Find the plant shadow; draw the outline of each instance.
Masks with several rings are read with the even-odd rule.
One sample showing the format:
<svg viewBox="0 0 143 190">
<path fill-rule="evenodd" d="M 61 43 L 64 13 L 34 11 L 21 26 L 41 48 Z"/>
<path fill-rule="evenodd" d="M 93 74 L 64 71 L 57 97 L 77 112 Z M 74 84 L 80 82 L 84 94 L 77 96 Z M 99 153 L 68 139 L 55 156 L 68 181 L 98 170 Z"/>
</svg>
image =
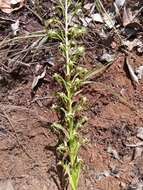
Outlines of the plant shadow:
<svg viewBox="0 0 143 190">
<path fill-rule="evenodd" d="M 61 166 L 58 164 L 61 159 L 61 155 L 60 157 L 57 152 L 57 147 L 60 146 L 58 145 L 62 143 L 59 142 L 54 146 L 47 145 L 45 148 L 46 150 L 51 151 L 54 155 L 56 159 L 56 167 L 54 167 L 52 166 L 48 171 L 51 175 L 51 177 L 56 185 L 58 189 L 59 190 L 67 190 L 68 188 L 68 180 L 67 176 L 66 176 L 62 166 Z M 58 176 L 58 180 L 57 178 Z"/>
</svg>

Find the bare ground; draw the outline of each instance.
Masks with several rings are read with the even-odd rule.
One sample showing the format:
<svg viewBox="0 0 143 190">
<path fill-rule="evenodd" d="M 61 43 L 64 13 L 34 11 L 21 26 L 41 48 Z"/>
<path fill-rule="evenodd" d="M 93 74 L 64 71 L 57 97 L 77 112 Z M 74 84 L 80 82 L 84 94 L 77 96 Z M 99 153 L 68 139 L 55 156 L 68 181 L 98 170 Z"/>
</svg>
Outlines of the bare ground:
<svg viewBox="0 0 143 190">
<path fill-rule="evenodd" d="M 64 190 L 63 186 L 64 182 L 62 178 L 61 168 L 57 164 L 56 146 L 58 142 L 57 136 L 50 130 L 50 124 L 59 118 L 52 109 L 52 105 L 56 102 L 55 97 L 55 93 L 59 88 L 52 78 L 52 74 L 60 69 L 63 61 L 57 53 L 57 48 L 47 44 L 40 50 L 22 52 L 23 48 L 32 42 L 21 41 L 20 43 L 10 43 L 7 47 L 3 47 L 0 54 L 1 60 L 0 65 L 5 64 L 5 70 L 0 70 L 0 165 L 0 181 L 8 179 L 12 181 L 15 190 Z M 79 184 L 79 190 L 126 190 L 135 188 L 142 182 L 143 176 L 143 155 L 135 156 L 135 149 L 126 145 L 131 144 L 135 144 L 142 141 L 136 137 L 138 127 L 142 127 L 143 123 L 143 80 L 138 86 L 132 83 L 125 66 L 125 54 L 118 51 L 116 59 L 112 65 L 103 73 L 93 79 L 93 84 L 85 87 L 83 92 L 89 101 L 83 113 L 88 116 L 89 120 L 85 127 L 81 131 L 81 135 L 87 138 L 89 142 L 82 149 L 80 153 L 84 161 L 84 165 Z M 31 87 L 34 75 L 35 67 L 36 63 L 46 61 L 49 52 L 53 52 L 55 65 L 52 67 L 47 65 L 47 71 L 46 76 L 34 93 L 31 92 Z M 31 15 L 30 11 L 24 10 L 25 11 L 13 14 L 13 17 L 20 17 L 24 23 L 31 23 L 29 24 L 23 24 L 21 33 L 25 35 L 26 30 L 33 31 L 39 30 L 41 26 Z M 94 59 L 99 51 L 96 43 L 94 48 L 87 48 L 86 54 L 82 63 L 89 68 L 94 64 Z M 143 57 L 135 54 L 133 60 L 134 67 L 142 65 L 143 61 Z M 9 60 L 14 58 L 17 52 L 21 56 L 17 59 L 26 64 L 22 64 L 15 62 L 10 64 Z M 1 36 L 1 40 L 9 32 L 5 27 Z M 109 153 L 109 148 L 116 151 Z"/>
</svg>

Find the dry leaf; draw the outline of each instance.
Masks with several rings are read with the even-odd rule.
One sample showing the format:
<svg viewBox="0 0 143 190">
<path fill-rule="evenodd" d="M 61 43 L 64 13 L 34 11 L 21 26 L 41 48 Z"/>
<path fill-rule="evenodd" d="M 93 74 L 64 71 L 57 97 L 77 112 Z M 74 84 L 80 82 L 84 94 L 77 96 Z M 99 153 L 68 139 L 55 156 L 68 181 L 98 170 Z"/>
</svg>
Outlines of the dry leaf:
<svg viewBox="0 0 143 190">
<path fill-rule="evenodd" d="M 81 21 L 84 27 L 87 27 L 90 23 L 92 20 L 92 18 L 86 17 L 84 18 L 80 18 Z"/>
<path fill-rule="evenodd" d="M 84 5 L 84 9 L 89 10 L 92 8 L 93 4 L 94 3 L 88 3 Z"/>
<path fill-rule="evenodd" d="M 137 137 L 143 140 L 143 127 L 139 127 L 137 131 Z"/>
<path fill-rule="evenodd" d="M 123 16 L 123 26 L 125 27 L 126 26 L 132 22 L 134 18 L 131 11 L 129 10 L 131 9 L 127 9 L 125 5 L 124 7 Z"/>
<path fill-rule="evenodd" d="M 133 48 L 137 47 L 137 50 L 140 54 L 143 47 L 143 42 L 142 44 L 141 40 L 137 39 L 132 40 L 134 41 L 128 41 L 128 40 L 123 42 L 124 45 L 127 46 L 129 51 L 132 51 L 133 49 Z"/>
<path fill-rule="evenodd" d="M 125 3 L 125 0 L 115 0 L 115 3 L 118 8 L 122 7 Z"/>
<path fill-rule="evenodd" d="M 107 13 L 103 14 L 103 18 L 106 25 L 109 29 L 112 29 L 114 27 L 115 23 L 115 19 L 113 19 L 112 15 L 106 14 Z"/>
<path fill-rule="evenodd" d="M 46 73 L 46 66 L 43 71 L 40 75 L 34 77 L 34 79 L 32 85 L 32 90 L 36 87 L 39 81 L 39 80 L 44 78 Z"/>
<path fill-rule="evenodd" d="M 138 68 L 136 70 L 137 75 L 139 80 L 142 79 L 143 75 L 143 65 Z"/>
<path fill-rule="evenodd" d="M 23 8 L 24 2 L 26 0 L 0 0 L 0 7 L 1 11 L 2 11 L 9 14 L 10 13 L 21 8 L 22 6 Z"/>
<path fill-rule="evenodd" d="M 130 76 L 132 80 L 133 81 L 137 83 L 139 83 L 139 81 L 137 75 L 136 75 L 134 70 L 131 65 L 130 66 L 129 60 L 130 59 L 126 58 L 126 63 Z"/>
<path fill-rule="evenodd" d="M 15 23 L 11 24 L 11 28 L 13 32 L 13 35 L 16 36 L 18 31 L 19 31 L 19 21 L 18 19 Z"/>
<path fill-rule="evenodd" d="M 103 21 L 102 16 L 98 13 L 94 14 L 91 15 L 92 20 L 96 22 L 103 23 Z"/>
</svg>

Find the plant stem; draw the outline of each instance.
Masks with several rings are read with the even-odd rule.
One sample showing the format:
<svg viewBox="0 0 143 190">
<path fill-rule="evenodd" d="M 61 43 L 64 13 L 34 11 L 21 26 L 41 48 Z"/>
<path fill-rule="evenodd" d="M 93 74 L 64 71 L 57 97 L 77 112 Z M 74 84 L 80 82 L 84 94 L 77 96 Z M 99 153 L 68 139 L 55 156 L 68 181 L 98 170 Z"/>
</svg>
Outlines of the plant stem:
<svg viewBox="0 0 143 190">
<path fill-rule="evenodd" d="M 73 103 L 73 96 L 71 94 L 72 83 L 71 82 L 71 71 L 69 63 L 70 62 L 69 47 L 68 30 L 68 10 L 69 6 L 68 4 L 68 0 L 65 0 L 65 39 L 66 55 L 66 71 L 67 83 L 71 83 L 70 84 L 68 88 L 67 96 L 68 98 L 68 102 L 67 111 L 69 115 L 67 126 L 69 133 L 69 154 L 71 165 L 71 170 L 73 170 L 74 164 L 75 164 L 73 159 L 73 155 L 76 153 L 72 151 L 73 147 L 72 149 L 73 139 L 73 132 L 74 120 L 72 116 L 73 112 L 72 101 Z"/>
<path fill-rule="evenodd" d="M 68 0 L 65 0 L 65 39 L 66 53 L 66 74 L 69 79 L 70 74 L 69 61 L 69 46 L 68 31 Z"/>
</svg>

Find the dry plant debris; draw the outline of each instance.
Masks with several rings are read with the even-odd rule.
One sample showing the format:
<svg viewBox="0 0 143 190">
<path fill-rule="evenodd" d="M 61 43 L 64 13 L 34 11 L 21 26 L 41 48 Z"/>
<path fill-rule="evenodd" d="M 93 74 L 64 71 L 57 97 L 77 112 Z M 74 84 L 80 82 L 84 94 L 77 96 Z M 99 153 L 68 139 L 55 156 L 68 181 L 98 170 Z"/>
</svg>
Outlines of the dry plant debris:
<svg viewBox="0 0 143 190">
<path fill-rule="evenodd" d="M 100 74 L 88 82 L 96 84 L 96 88 L 86 86 L 81 92 L 85 93 L 85 96 L 89 96 L 89 108 L 91 103 L 93 108 L 89 113 L 88 107 L 82 114 L 89 114 L 92 118 L 91 126 L 87 129 L 81 129 L 81 133 L 87 130 L 86 134 L 92 144 L 91 149 L 93 153 L 89 159 L 90 155 L 86 151 L 81 149 L 81 158 L 84 153 L 83 159 L 87 162 L 87 171 L 83 171 L 83 177 L 79 185 L 79 189 L 95 189 L 98 182 L 104 183 L 104 181 L 118 180 L 119 184 L 123 184 L 125 190 L 138 189 L 142 189 L 142 182 L 140 182 L 142 174 L 139 174 L 132 166 L 132 174 L 128 172 L 132 180 L 131 174 L 137 175 L 137 183 L 132 182 L 124 176 L 126 172 L 120 172 L 120 166 L 123 167 L 123 164 L 129 166 L 131 162 L 135 168 L 136 160 L 141 159 L 143 151 L 142 116 L 142 95 L 143 63 L 142 61 L 143 47 L 142 6 L 142 1 L 138 1 L 135 5 L 129 4 L 131 0 L 120 0 L 110 1 L 110 5 L 107 5 L 106 1 L 101 1 L 101 10 L 97 9 L 96 1 L 84 1 L 79 12 L 75 15 L 68 26 L 77 29 L 77 25 L 83 25 L 87 31 L 86 35 L 81 37 L 80 45 L 84 42 L 85 47 L 87 48 L 83 59 L 79 60 L 77 64 L 87 67 L 87 69 L 95 67 L 102 69 L 103 78 Z M 19 9 L 17 17 L 17 12 L 3 17 L 0 22 L 5 31 L 4 32 L 9 41 L 2 44 L 2 48 L 0 54 L 4 55 L 0 65 L 0 94 L 2 103 L 8 102 L 7 107 L 13 106 L 10 104 L 17 104 L 21 110 L 23 104 L 27 109 L 30 105 L 33 112 L 37 111 L 37 115 L 42 125 L 47 126 L 59 118 L 53 119 L 54 117 L 49 114 L 51 107 L 48 105 L 55 105 L 55 98 L 49 98 L 48 93 L 53 94 L 57 90 L 61 89 L 60 85 L 54 86 L 52 82 L 52 75 L 59 72 L 63 77 L 66 72 L 62 72 L 65 68 L 63 64 L 64 60 L 61 55 L 57 55 L 57 46 L 60 42 L 56 39 L 49 41 L 46 34 L 52 26 L 41 25 L 37 27 L 39 31 L 34 33 L 30 31 L 36 31 L 35 25 L 35 15 L 30 9 L 34 11 L 35 2 L 31 0 L 28 4 L 29 9 L 24 10 L 24 15 L 30 15 L 31 18 L 24 18 Z M 42 157 L 33 144 L 40 141 L 40 144 L 52 144 L 49 141 L 50 136 L 46 135 L 46 140 L 38 135 L 31 135 L 31 128 L 35 134 L 35 119 L 33 123 L 26 138 L 34 150 L 35 147 L 36 158 L 40 157 L 40 161 Z M 38 7 L 45 7 L 46 12 L 42 16 L 46 24 L 47 18 L 57 16 L 55 10 L 52 10 L 48 3 L 52 1 L 54 5 L 56 0 L 47 1 Z M 11 7 L 11 5 L 4 7 L 0 4 L 1 14 L 7 15 L 1 12 L 11 13 L 16 10 L 23 6 L 24 1 L 20 2 L 21 6 L 14 1 L 3 1 L 12 4 L 17 4 L 17 9 Z M 0 138 L 7 138 L 7 127 L 5 130 L 5 122 L 2 123 L 3 128 L 0 128 Z M 115 164 L 115 171 L 111 171 L 113 167 L 103 167 L 105 161 Z M 53 51 L 53 55 L 56 59 L 58 63 L 54 63 L 52 58 L 47 58 L 49 51 Z M 21 124 L 17 123 L 20 125 L 16 128 L 16 134 L 20 135 L 22 132 Z M 11 120 L 14 120 L 15 124 L 21 119 L 19 113 L 17 121 L 10 111 Z M 35 98 L 31 101 L 29 93 L 32 90 L 35 94 Z M 95 170 L 90 173 L 88 166 L 88 162 Z M 126 56 L 126 63 L 127 68 L 125 69 L 122 64 Z M 52 156 L 50 164 L 55 167 L 54 159 Z M 95 151 L 99 151 L 99 158 L 104 159 L 100 162 Z M 115 129 L 117 124 L 117 131 L 110 135 L 111 131 Z M 84 184 L 83 179 L 89 179 L 89 183 Z M 136 132 L 130 135 L 131 128 L 133 128 Z M 106 87 L 103 91 L 105 85 L 108 89 L 108 83 L 110 88 L 107 93 Z M 30 35 L 22 37 L 22 32 Z M 70 52 L 74 53 L 74 43 Z M 140 84 L 134 86 L 130 81 L 130 79 L 136 84 Z M 102 152 L 99 147 L 94 147 L 95 144 L 101 146 Z M 53 184 L 47 188 L 53 190 Z M 0 113 L 0 117 L 5 118 L 3 114 Z M 46 158 L 49 153 L 46 148 Z M 106 189 L 107 185 L 100 188 L 101 189 Z M 64 154 L 66 160 L 68 152 Z M 98 169 L 99 165 L 102 165 L 99 172 Z M 55 29 L 61 32 L 56 25 Z M 133 62 L 129 59 L 135 57 Z M 8 151 L 13 154 L 13 149 Z M 129 75 L 124 74 L 128 70 Z M 116 187 L 108 189 L 120 189 Z M 45 168 L 47 175 L 47 164 Z M 24 130 L 27 131 L 27 124 Z M 62 21 L 61 16 L 58 21 Z M 4 22 L 7 27 L 3 27 Z M 47 66 L 52 66 L 51 70 Z M 8 84 L 11 89 L 7 89 Z M 40 149 L 45 149 L 42 145 Z M 139 63 L 138 58 L 142 59 Z M 59 125 L 55 127 L 62 128 Z M 36 142 L 33 140 L 39 138 Z M 84 172 L 87 172 L 87 178 Z M 107 66 L 109 68 L 106 73 Z M 9 93 L 5 93 L 6 89 Z M 42 116 L 38 116 L 39 112 Z M 20 31 L 19 28 L 19 21 L 20 23 Z M 16 76 L 16 79 L 11 78 Z M 44 125 L 41 121 L 44 120 Z M 25 142 L 22 138 L 22 143 Z M 69 17 L 71 16 L 69 10 Z M 58 33 L 51 33 L 53 35 Z M 74 99 L 77 101 L 78 97 Z M 111 146 L 107 146 L 111 143 Z"/>
<path fill-rule="evenodd" d="M 3 12 L 8 13 L 8 14 L 13 12 L 14 11 L 18 10 L 22 7 L 23 7 L 25 0 L 0 0 L 0 8 Z M 16 8 L 13 8 L 14 7 Z"/>
</svg>

